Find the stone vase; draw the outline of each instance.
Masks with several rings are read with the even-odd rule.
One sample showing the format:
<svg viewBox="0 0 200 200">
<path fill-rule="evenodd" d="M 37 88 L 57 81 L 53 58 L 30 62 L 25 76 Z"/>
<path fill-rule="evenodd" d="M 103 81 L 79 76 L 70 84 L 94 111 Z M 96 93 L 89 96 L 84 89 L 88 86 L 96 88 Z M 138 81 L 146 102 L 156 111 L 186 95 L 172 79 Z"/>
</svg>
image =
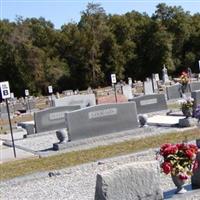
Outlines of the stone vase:
<svg viewBox="0 0 200 200">
<path fill-rule="evenodd" d="M 59 141 L 59 143 L 65 143 L 66 141 L 67 135 L 67 131 L 63 129 L 61 130 L 56 131 L 56 135 Z"/>
<path fill-rule="evenodd" d="M 192 108 L 185 108 L 181 110 L 183 111 L 182 112 L 183 114 L 186 118 L 191 117 L 192 117 L 193 112 Z"/>
<path fill-rule="evenodd" d="M 183 180 L 178 177 L 180 176 L 171 175 L 173 183 L 174 183 L 177 188 L 175 192 L 177 194 L 182 194 L 186 192 L 188 191 L 183 187 L 186 182 L 186 180 Z"/>
</svg>

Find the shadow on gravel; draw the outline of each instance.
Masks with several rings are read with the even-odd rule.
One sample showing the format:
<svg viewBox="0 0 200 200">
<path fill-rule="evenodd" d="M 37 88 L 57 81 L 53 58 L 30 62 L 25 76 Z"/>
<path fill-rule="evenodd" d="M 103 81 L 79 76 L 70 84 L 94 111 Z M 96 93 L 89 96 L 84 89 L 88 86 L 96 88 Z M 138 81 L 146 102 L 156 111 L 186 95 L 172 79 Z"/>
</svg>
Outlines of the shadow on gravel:
<svg viewBox="0 0 200 200">
<path fill-rule="evenodd" d="M 164 193 L 164 199 L 170 199 L 177 194 L 175 194 L 176 189 L 173 189 L 165 192 Z M 189 185 L 185 185 L 184 188 L 188 191 L 192 191 L 192 187 L 190 183 Z M 181 195 L 180 193 L 179 195 Z"/>
</svg>

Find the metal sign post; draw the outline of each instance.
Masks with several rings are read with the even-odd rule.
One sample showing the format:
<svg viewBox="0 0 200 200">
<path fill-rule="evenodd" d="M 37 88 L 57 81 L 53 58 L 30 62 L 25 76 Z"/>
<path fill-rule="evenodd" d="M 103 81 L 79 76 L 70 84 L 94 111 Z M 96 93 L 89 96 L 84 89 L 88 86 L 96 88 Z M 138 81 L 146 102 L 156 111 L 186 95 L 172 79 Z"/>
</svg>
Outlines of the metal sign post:
<svg viewBox="0 0 200 200">
<path fill-rule="evenodd" d="M 51 97 L 51 101 L 50 106 L 54 107 L 53 106 L 53 88 L 50 84 L 50 86 L 48 86 L 48 93 L 49 93 Z"/>
<path fill-rule="evenodd" d="M 111 74 L 111 81 L 114 86 L 115 96 L 115 100 L 117 104 L 117 96 L 116 85 L 117 81 L 116 78 L 116 74 Z"/>
<path fill-rule="evenodd" d="M 199 65 L 199 74 L 200 72 L 200 60 L 198 61 Z"/>
<path fill-rule="evenodd" d="M 6 103 L 7 110 L 9 123 L 11 135 L 12 140 L 12 144 L 13 148 L 14 156 L 16 159 L 16 153 L 14 141 L 12 126 L 10 115 L 9 107 L 8 102 L 8 98 L 10 98 L 10 91 L 9 82 L 7 81 L 3 82 L 0 82 L 0 87 L 1 95 L 2 99 L 5 99 Z"/>
</svg>

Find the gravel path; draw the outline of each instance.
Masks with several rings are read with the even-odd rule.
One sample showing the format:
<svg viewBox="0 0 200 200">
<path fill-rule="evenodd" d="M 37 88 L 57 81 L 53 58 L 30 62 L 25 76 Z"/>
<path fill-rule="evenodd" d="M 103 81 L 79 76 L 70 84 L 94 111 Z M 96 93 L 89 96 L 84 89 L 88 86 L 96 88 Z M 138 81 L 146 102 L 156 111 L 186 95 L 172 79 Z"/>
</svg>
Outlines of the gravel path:
<svg viewBox="0 0 200 200">
<path fill-rule="evenodd" d="M 150 150 L 143 152 L 101 160 L 86 164 L 60 170 L 55 172 L 58 175 L 51 177 L 47 176 L 49 172 L 38 173 L 13 179 L 9 181 L 0 182 L 0 199 L 3 200 L 48 200 L 62 199 L 71 200 L 93 200 L 95 192 L 96 178 L 96 174 L 123 164 L 138 161 L 148 161 L 155 160 L 155 149 L 150 149 Z M 103 145 L 129 140 L 133 138 L 142 138 L 151 135 L 162 134 L 166 132 L 177 131 L 181 130 L 177 128 L 147 127 L 145 128 L 137 129 L 131 132 L 122 133 L 118 133 L 118 135 L 109 135 L 90 139 L 73 143 L 71 147 L 65 151 L 79 150 L 81 149 L 90 148 L 94 146 Z M 46 135 L 34 138 L 28 138 L 25 140 L 17 140 L 16 143 L 18 144 L 36 151 L 49 147 L 55 141 L 55 135 L 49 136 Z M 171 177 L 161 174 L 161 188 L 166 191 L 174 189 L 174 185 L 172 182 Z M 50 156 L 56 152 L 47 151 Z"/>
</svg>

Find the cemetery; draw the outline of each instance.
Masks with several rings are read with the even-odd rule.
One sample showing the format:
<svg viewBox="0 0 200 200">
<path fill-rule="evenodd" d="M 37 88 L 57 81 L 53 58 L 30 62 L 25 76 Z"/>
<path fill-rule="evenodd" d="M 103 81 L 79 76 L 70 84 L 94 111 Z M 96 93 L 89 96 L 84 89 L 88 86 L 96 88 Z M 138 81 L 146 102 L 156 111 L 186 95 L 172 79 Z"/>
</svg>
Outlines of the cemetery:
<svg viewBox="0 0 200 200">
<path fill-rule="evenodd" d="M 155 12 L 150 14 L 138 8 L 137 1 L 121 2 L 88 2 L 85 10 L 80 10 L 87 2 L 77 1 L 47 2 L 31 1 L 17 2 L 20 7 L 19 11 L 11 11 L 16 9 L 16 2 L 2 0 L 0 7 L 1 12 L 0 27 L 0 180 L 0 200 L 56 200 L 200 200 L 200 47 L 199 43 L 200 33 L 200 20 L 199 9 L 196 14 L 191 8 L 199 8 L 198 2 L 190 3 L 190 11 L 185 10 L 174 2 L 169 6 L 164 3 L 158 3 L 155 8 Z M 51 17 L 57 18 L 58 13 L 60 18 L 65 17 L 63 24 L 57 25 L 50 21 Z M 17 18 L 13 21 L 7 14 L 13 12 Z M 72 11 L 79 13 L 78 19 L 72 18 Z M 152 6 L 152 1 L 147 1 L 142 7 Z M 26 9 L 26 16 L 18 15 Z M 48 14 L 49 19 L 43 18 Z M 101 3 L 105 6 L 107 10 L 102 7 Z M 70 21 L 65 19 L 70 16 Z"/>
<path fill-rule="evenodd" d="M 102 148 L 109 146 L 130 142 L 136 140 L 141 141 L 153 137 L 158 138 L 175 132 L 177 135 L 181 132 L 185 132 L 188 141 L 187 130 L 194 130 L 195 134 L 199 135 L 199 126 L 200 114 L 198 110 L 200 103 L 200 82 L 196 79 L 187 86 L 191 89 L 181 93 L 181 85 L 171 81 L 170 85 L 161 80 L 156 83 L 163 89 L 155 90 L 153 85 L 154 81 L 149 78 L 147 82 L 130 85 L 124 83 L 115 88 L 111 87 L 99 89 L 95 91 L 81 91 L 77 94 L 70 90 L 70 92 L 64 92 L 56 97 L 50 98 L 31 97 L 30 105 L 25 105 L 26 100 L 14 99 L 9 101 L 9 109 L 11 117 L 14 139 L 16 158 L 12 155 L 13 144 L 9 132 L 9 127 L 6 125 L 7 115 L 6 105 L 2 101 L 1 106 L 1 131 L 6 130 L 0 134 L 1 144 L 1 164 L 9 163 L 13 160 L 51 158 L 53 156 L 75 152 L 91 150 L 96 147 Z M 8 191 L 12 188 L 16 187 L 14 183 L 28 181 L 31 187 L 37 187 L 37 194 L 33 191 L 30 193 L 25 192 L 23 195 L 19 192 L 22 199 L 26 197 L 31 199 L 32 195 L 40 198 L 42 190 L 38 190 L 38 184 L 48 185 L 50 191 L 54 183 L 60 180 L 66 180 L 63 186 L 66 190 L 59 193 L 60 189 L 56 188 L 56 192 L 52 194 L 51 198 L 56 198 L 55 193 L 60 198 L 64 198 L 70 190 L 78 190 L 77 186 L 72 189 L 69 185 L 71 181 L 75 181 L 81 185 L 87 185 L 87 190 L 86 187 L 79 188 L 81 196 L 88 191 L 84 198 L 77 196 L 74 198 L 69 196 L 69 199 L 93 199 L 97 200 L 110 199 L 131 199 L 135 197 L 147 199 L 178 199 L 183 196 L 180 194 L 177 195 L 177 190 L 172 179 L 165 177 L 161 173 L 159 162 L 155 159 L 156 149 L 151 149 L 136 153 L 104 159 L 94 162 L 70 168 L 56 170 L 37 173 L 32 175 L 27 175 L 9 180 L 2 181 L 1 186 L 5 195 L 9 196 Z M 179 189 L 181 194 L 184 191 L 184 199 L 200 199 L 199 173 L 197 169 L 191 178 L 188 178 L 184 188 Z M 183 112 L 184 102 L 192 104 L 190 112 Z M 83 169 L 87 171 L 81 180 L 78 180 L 78 175 Z M 96 170 L 91 177 L 90 170 Z M 197 150 L 197 160 L 199 160 L 199 150 Z M 29 116 L 28 120 L 24 120 L 25 116 Z M 190 142 L 195 143 L 194 137 Z M 22 190 L 17 186 L 17 190 Z M 137 90 L 138 87 L 143 89 Z M 17 121 L 18 118 L 23 120 Z M 25 190 L 29 191 L 27 187 Z"/>
</svg>

